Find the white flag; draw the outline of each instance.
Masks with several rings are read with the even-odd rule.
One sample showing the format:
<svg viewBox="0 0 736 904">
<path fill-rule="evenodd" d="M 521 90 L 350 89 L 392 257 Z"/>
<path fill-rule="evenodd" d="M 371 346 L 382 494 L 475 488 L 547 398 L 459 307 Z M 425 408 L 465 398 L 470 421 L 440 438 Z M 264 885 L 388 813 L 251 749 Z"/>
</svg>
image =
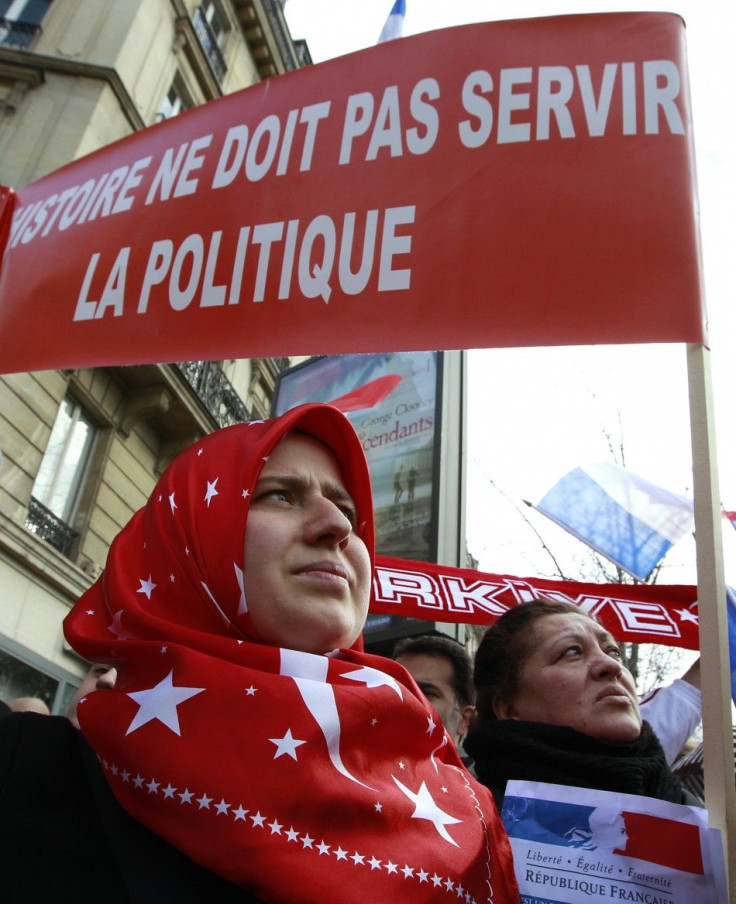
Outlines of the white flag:
<svg viewBox="0 0 736 904">
<path fill-rule="evenodd" d="M 402 36 L 404 19 L 406 12 L 406 5 L 405 0 L 396 0 L 379 36 L 378 43 L 388 41 Z"/>
</svg>

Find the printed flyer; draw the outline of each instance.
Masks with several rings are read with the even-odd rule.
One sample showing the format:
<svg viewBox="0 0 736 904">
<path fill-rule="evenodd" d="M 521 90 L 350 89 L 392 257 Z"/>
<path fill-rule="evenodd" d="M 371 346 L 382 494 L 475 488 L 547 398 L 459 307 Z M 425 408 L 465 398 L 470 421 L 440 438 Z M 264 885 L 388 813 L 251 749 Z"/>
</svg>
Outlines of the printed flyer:
<svg viewBox="0 0 736 904">
<path fill-rule="evenodd" d="M 585 902 L 631 902 L 635 904 L 721 904 L 728 900 L 720 831 L 708 827 L 708 814 L 705 809 L 674 804 L 652 798 L 543 783 L 509 781 L 501 815 L 511 841 L 523 904 L 581 904 Z"/>
</svg>

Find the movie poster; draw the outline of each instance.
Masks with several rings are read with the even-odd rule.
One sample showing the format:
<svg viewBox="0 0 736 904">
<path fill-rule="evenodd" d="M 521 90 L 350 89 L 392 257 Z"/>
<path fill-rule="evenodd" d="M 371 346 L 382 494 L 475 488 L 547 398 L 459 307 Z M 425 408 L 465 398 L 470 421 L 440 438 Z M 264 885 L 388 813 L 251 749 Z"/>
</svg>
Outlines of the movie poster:
<svg viewBox="0 0 736 904">
<path fill-rule="evenodd" d="M 274 402 L 274 414 L 279 415 L 304 402 L 329 402 L 343 411 L 356 429 L 366 454 L 372 479 L 376 525 L 376 549 L 384 555 L 421 561 L 434 561 L 436 557 L 435 500 L 435 438 L 438 433 L 438 374 L 441 352 L 399 352 L 371 355 L 339 355 L 310 360 L 280 375 Z"/>
</svg>

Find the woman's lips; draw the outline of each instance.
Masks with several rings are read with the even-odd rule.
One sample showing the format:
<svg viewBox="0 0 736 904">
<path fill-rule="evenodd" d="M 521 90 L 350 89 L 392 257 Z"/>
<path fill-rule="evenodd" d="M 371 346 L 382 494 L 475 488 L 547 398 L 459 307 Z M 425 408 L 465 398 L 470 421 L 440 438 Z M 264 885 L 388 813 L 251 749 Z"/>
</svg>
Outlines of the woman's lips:
<svg viewBox="0 0 736 904">
<path fill-rule="evenodd" d="M 622 699 L 631 704 L 631 698 L 624 688 L 620 687 L 609 687 L 602 691 L 596 698 L 596 702 L 598 702 L 609 699 Z"/>
<path fill-rule="evenodd" d="M 320 561 L 300 567 L 296 570 L 296 574 L 300 576 L 310 577 L 327 580 L 344 582 L 349 583 L 349 575 L 348 571 L 345 567 L 338 563 L 327 561 Z"/>
</svg>

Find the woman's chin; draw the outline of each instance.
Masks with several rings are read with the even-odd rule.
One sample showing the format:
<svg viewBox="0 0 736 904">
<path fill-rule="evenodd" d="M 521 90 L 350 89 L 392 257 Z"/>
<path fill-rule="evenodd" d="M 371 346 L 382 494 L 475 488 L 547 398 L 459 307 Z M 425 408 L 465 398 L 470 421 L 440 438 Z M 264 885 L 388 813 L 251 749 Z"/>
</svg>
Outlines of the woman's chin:
<svg viewBox="0 0 736 904">
<path fill-rule="evenodd" d="M 295 640 L 292 648 L 300 651 L 319 655 L 328 653 L 336 649 L 352 647 L 361 632 L 341 625 L 330 626 L 322 625 L 320 629 L 308 634 L 303 632 Z"/>
<path fill-rule="evenodd" d="M 621 744 L 630 743 L 637 740 L 641 733 L 641 723 L 627 720 L 619 723 L 609 724 L 601 726 L 595 732 L 589 731 L 588 733 L 602 741 L 615 744 Z"/>
</svg>

